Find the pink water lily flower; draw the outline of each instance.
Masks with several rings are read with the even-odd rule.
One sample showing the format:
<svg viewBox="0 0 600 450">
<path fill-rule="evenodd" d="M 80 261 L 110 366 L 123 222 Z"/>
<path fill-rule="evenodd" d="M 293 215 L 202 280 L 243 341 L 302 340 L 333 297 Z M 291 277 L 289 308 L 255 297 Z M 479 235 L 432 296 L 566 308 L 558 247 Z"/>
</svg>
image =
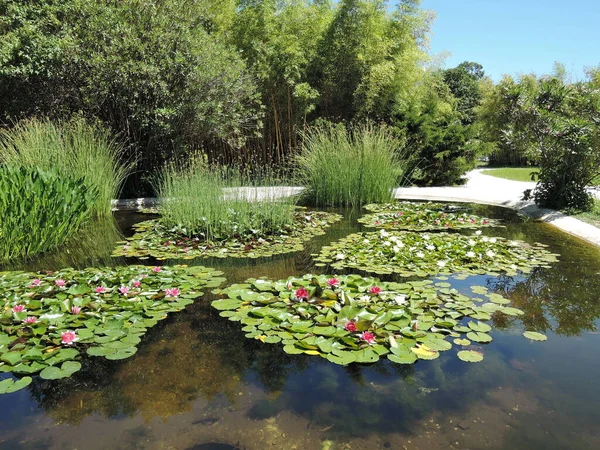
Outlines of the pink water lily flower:
<svg viewBox="0 0 600 450">
<path fill-rule="evenodd" d="M 383 290 L 380 287 L 376 286 L 371 286 L 369 289 L 369 293 L 374 294 L 372 295 L 377 295 Z"/>
<path fill-rule="evenodd" d="M 106 292 L 106 288 L 103 286 L 99 286 L 95 288 L 95 292 L 99 294 L 104 293 Z"/>
<path fill-rule="evenodd" d="M 353 332 L 358 330 L 357 329 L 355 322 L 351 321 L 350 321 L 344 326 L 345 330 Z"/>
<path fill-rule="evenodd" d="M 66 281 L 62 279 L 56 279 L 55 281 L 55 285 L 58 287 L 64 287 L 66 285 Z"/>
<path fill-rule="evenodd" d="M 158 273 L 162 271 L 162 268 L 160 266 L 156 266 L 152 268 L 152 270 L 154 273 Z"/>
<path fill-rule="evenodd" d="M 43 282 L 39 279 L 35 279 L 31 281 L 31 286 L 29 287 L 36 287 L 41 285 L 42 283 Z"/>
<path fill-rule="evenodd" d="M 12 309 L 14 313 L 18 313 L 26 311 L 24 305 L 15 305 Z"/>
<path fill-rule="evenodd" d="M 373 333 L 366 331 L 359 335 L 360 339 L 370 344 L 374 344 L 376 342 L 375 337 L 375 336 Z"/>
<path fill-rule="evenodd" d="M 76 332 L 74 331 L 67 330 L 67 331 L 61 333 L 61 342 L 66 345 L 71 345 L 79 339 L 77 336 Z"/>
<path fill-rule="evenodd" d="M 303 287 L 298 289 L 297 289 L 294 294 L 297 299 L 308 299 L 309 297 L 309 292 Z"/>
<path fill-rule="evenodd" d="M 147 276 L 149 275 L 142 273 L 144 274 L 140 274 L 139 277 L 142 279 L 149 277 Z"/>
<path fill-rule="evenodd" d="M 127 295 L 129 293 L 130 289 L 128 286 L 122 286 L 119 288 L 119 292 L 124 295 Z"/>
<path fill-rule="evenodd" d="M 26 318 L 25 317 L 24 322 L 26 324 L 33 324 L 37 322 L 37 318 L 35 317 L 30 316 Z"/>
<path fill-rule="evenodd" d="M 335 287 L 339 286 L 340 282 L 337 278 L 331 278 L 326 281 L 326 282 L 329 287 Z"/>
<path fill-rule="evenodd" d="M 180 294 L 180 290 L 177 288 L 168 288 L 164 291 L 167 297 L 178 297 Z"/>
<path fill-rule="evenodd" d="M 141 285 L 141 281 L 139 280 L 134 280 L 133 279 L 132 284 L 135 288 L 139 288 Z"/>
<path fill-rule="evenodd" d="M 78 315 L 81 311 L 81 307 L 77 306 L 72 306 L 71 309 L 71 313 L 75 315 Z"/>
</svg>

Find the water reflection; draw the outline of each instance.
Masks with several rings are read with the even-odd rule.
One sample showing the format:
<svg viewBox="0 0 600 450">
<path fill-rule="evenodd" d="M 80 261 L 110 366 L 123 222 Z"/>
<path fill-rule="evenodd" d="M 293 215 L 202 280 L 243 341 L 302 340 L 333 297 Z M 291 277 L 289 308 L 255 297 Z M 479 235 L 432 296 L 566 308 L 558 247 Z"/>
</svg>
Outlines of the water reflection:
<svg viewBox="0 0 600 450">
<path fill-rule="evenodd" d="M 381 361 L 374 365 L 335 366 L 315 356 L 285 354 L 279 345 L 269 345 L 245 338 L 238 324 L 221 318 L 210 306 L 210 293 L 181 313 L 175 314 L 147 332 L 136 356 L 120 362 L 87 357 L 81 372 L 69 379 L 50 382 L 36 379 L 27 391 L 0 398 L 0 410 L 6 411 L 0 427 L 0 448 L 204 448 L 215 443 L 242 449 L 345 449 L 400 449 L 497 448 L 524 449 L 549 448 L 590 449 L 600 447 L 596 402 L 600 401 L 600 385 L 595 378 L 600 369 L 600 361 L 596 357 L 600 336 L 594 334 L 600 314 L 599 291 L 600 253 L 547 227 L 520 219 L 513 211 L 478 206 L 476 213 L 506 220 L 506 228 L 483 231 L 491 235 L 551 244 L 550 250 L 561 253 L 560 261 L 549 269 L 538 268 L 526 276 L 473 277 L 463 281 L 449 280 L 456 288 L 468 293 L 470 285 L 479 284 L 507 296 L 526 314 L 522 317 L 494 316 L 493 343 L 482 346 L 486 358 L 479 365 L 460 362 L 452 351 L 443 353 L 440 359 L 404 366 Z M 311 255 L 326 243 L 361 229 L 357 223 L 349 219 L 333 226 L 328 234 L 311 241 L 304 252 L 259 260 L 182 260 L 178 262 L 211 266 L 225 271 L 228 282 L 241 282 L 250 277 L 267 276 L 275 279 L 320 270 L 312 266 Z M 72 265 L 107 256 L 110 252 L 88 249 L 72 259 L 55 263 Z M 548 342 L 532 343 L 520 336 L 524 327 L 549 333 Z M 100 247 L 120 237 L 95 238 Z"/>
</svg>

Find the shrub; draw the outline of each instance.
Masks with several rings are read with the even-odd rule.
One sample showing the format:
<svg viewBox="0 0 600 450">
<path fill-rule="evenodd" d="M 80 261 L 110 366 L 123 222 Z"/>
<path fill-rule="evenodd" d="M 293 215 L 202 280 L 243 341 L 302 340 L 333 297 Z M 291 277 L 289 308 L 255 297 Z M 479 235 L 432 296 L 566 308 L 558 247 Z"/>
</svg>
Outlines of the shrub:
<svg viewBox="0 0 600 450">
<path fill-rule="evenodd" d="M 2 167 L 0 171 L 0 232 L 0 262 L 31 256 L 58 247 L 77 232 L 86 219 L 90 217 L 92 208 L 98 197 L 97 189 L 85 185 L 82 178 L 77 179 L 65 176 L 57 171 L 49 172 L 34 168 L 16 168 Z"/>
<path fill-rule="evenodd" d="M 402 144 L 386 127 L 364 124 L 348 131 L 342 124 L 316 127 L 306 133 L 303 138 L 302 152 L 296 159 L 298 181 L 305 186 L 304 200 L 317 206 L 358 206 L 368 203 L 387 202 L 392 199 L 393 189 L 406 172 L 409 164 L 407 157 L 401 153 Z"/>
<path fill-rule="evenodd" d="M 232 237 L 254 235 L 258 236 L 275 232 L 284 228 L 294 221 L 295 199 L 281 195 L 281 189 L 258 190 L 249 178 L 236 169 L 218 168 L 212 171 L 206 167 L 201 159 L 195 158 L 186 166 L 171 164 L 166 167 L 159 178 L 156 187 L 162 200 L 160 222 L 167 227 L 175 228 L 182 234 L 192 237 L 200 237 L 207 241 L 226 239 Z"/>
<path fill-rule="evenodd" d="M 122 149 L 103 129 L 88 124 L 81 120 L 59 123 L 54 123 L 48 120 L 31 119 L 20 122 L 10 130 L 0 132 L 0 163 L 13 167 L 39 168 L 46 171 L 53 171 L 80 179 L 91 190 L 97 191 L 97 197 L 91 208 L 93 214 L 97 216 L 106 216 L 111 214 L 110 200 L 117 197 L 121 186 L 129 170 L 120 163 Z"/>
</svg>

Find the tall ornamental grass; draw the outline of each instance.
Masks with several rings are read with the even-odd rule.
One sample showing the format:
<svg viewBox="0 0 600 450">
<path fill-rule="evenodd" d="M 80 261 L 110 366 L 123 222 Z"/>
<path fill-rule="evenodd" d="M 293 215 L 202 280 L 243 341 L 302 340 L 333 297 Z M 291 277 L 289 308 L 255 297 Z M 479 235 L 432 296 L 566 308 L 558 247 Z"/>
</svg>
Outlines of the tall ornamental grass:
<svg viewBox="0 0 600 450">
<path fill-rule="evenodd" d="M 220 240 L 232 237 L 258 237 L 284 230 L 294 222 L 295 198 L 282 195 L 281 188 L 262 188 L 239 171 L 234 169 L 220 168 L 212 170 L 206 167 L 201 159 L 195 158 L 186 166 L 171 164 L 164 169 L 158 179 L 156 188 L 162 200 L 160 221 L 164 226 L 191 237 L 200 237 L 207 241 Z"/>
<path fill-rule="evenodd" d="M 32 256 L 58 247 L 78 231 L 91 214 L 91 207 L 98 201 L 98 191 L 85 185 L 82 179 L 71 178 L 55 171 L 49 172 L 34 168 L 13 168 L 1 167 L 0 175 L 0 263 Z"/>
<path fill-rule="evenodd" d="M 314 128 L 306 133 L 303 138 L 302 153 L 296 158 L 298 181 L 307 188 L 304 193 L 304 201 L 315 206 L 347 206 L 354 207 L 369 203 L 391 201 L 395 185 L 404 178 L 409 166 L 409 159 L 402 151 L 402 144 L 386 127 L 369 124 L 363 124 L 347 130 L 343 125 L 332 125 Z"/>
<path fill-rule="evenodd" d="M 111 212 L 110 200 L 117 197 L 130 166 L 122 164 L 123 148 L 104 130 L 80 120 L 61 123 L 54 123 L 48 120 L 31 119 L 19 122 L 12 129 L 0 131 L 0 165 L 12 167 L 38 168 L 45 171 L 55 171 L 60 174 L 79 179 L 89 188 L 98 191 L 97 199 L 90 209 L 95 216 L 108 216 Z"/>
</svg>

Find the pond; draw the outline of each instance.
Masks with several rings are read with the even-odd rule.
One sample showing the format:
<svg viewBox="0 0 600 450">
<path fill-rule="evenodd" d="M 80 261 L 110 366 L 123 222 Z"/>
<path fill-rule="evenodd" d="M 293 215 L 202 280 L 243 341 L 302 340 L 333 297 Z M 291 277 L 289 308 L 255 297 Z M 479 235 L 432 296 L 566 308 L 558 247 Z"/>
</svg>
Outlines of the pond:
<svg viewBox="0 0 600 450">
<path fill-rule="evenodd" d="M 464 363 L 446 351 L 437 359 L 403 366 L 383 359 L 374 364 L 336 365 L 315 356 L 286 354 L 281 347 L 245 338 L 239 324 L 223 319 L 210 303 L 217 297 L 209 292 L 180 313 L 173 313 L 147 332 L 133 357 L 118 361 L 84 357 L 81 371 L 66 379 L 51 381 L 34 377 L 33 383 L 21 391 L 0 396 L 0 448 L 5 449 L 231 449 L 446 449 L 450 448 L 529 449 L 600 449 L 600 382 L 596 379 L 600 369 L 600 250 L 546 225 L 530 221 L 507 209 L 471 205 L 475 213 L 503 221 L 505 228 L 483 228 L 484 235 L 544 243 L 561 257 L 549 268 L 537 268 L 525 276 L 472 276 L 464 280 L 448 279 L 454 288 L 469 294 L 469 286 L 480 285 L 508 297 L 525 315 L 491 321 L 493 342 L 485 345 L 485 360 L 476 364 Z M 324 245 L 364 228 L 356 220 L 360 214 L 343 211 L 345 219 L 308 243 L 304 251 L 267 259 L 198 259 L 185 262 L 222 270 L 229 283 L 243 282 L 246 278 L 265 276 L 277 280 L 290 276 L 322 272 L 310 256 Z M 141 261 L 110 257 L 115 242 L 121 238 L 119 230 L 111 222 L 94 228 L 73 247 L 66 248 L 19 268 L 29 270 L 133 264 Z M 147 219 L 145 215 L 125 212 L 115 214 L 118 227 L 127 235 L 133 223 Z M 522 337 L 524 328 L 545 333 L 549 340 L 535 343 Z"/>
</svg>

